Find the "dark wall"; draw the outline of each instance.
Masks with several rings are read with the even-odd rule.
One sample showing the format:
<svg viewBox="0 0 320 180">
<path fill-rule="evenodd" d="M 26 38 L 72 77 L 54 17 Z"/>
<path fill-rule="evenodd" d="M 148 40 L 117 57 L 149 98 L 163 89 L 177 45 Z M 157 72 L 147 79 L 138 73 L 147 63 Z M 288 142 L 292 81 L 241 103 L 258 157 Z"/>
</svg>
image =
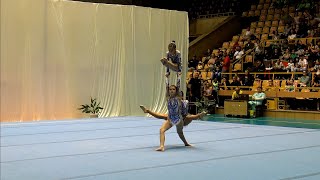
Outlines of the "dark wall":
<svg viewBox="0 0 320 180">
<path fill-rule="evenodd" d="M 163 9 L 180 10 L 187 10 L 187 8 L 189 5 L 191 1 L 192 0 L 183 0 L 185 1 L 177 0 L 132 0 L 133 4 L 136 5 L 148 7 L 159 8 Z"/>
<path fill-rule="evenodd" d="M 186 0 L 182 2 L 181 0 L 72 0 L 75 1 L 90 2 L 97 3 L 116 4 L 130 5 L 134 5 L 148 7 L 165 9 L 178 10 L 186 10 L 188 5 L 188 2 L 192 0 Z"/>
<path fill-rule="evenodd" d="M 131 5 L 132 4 L 132 0 L 71 0 L 74 1 L 88 2 L 97 3 L 101 3 L 112 4 L 116 4 Z"/>
</svg>

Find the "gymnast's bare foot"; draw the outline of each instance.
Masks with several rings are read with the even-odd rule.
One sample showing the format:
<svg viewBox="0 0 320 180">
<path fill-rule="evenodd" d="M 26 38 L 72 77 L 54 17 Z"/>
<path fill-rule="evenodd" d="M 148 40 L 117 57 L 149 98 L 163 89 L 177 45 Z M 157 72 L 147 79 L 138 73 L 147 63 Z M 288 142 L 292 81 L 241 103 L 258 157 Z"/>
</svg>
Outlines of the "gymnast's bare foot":
<svg viewBox="0 0 320 180">
<path fill-rule="evenodd" d="M 142 105 L 140 105 L 140 107 L 143 111 L 144 113 L 148 113 L 148 109 L 147 109 Z"/>
<path fill-rule="evenodd" d="M 156 151 L 160 151 L 163 152 L 165 150 L 163 146 L 160 146 L 160 147 L 156 149 Z"/>
</svg>

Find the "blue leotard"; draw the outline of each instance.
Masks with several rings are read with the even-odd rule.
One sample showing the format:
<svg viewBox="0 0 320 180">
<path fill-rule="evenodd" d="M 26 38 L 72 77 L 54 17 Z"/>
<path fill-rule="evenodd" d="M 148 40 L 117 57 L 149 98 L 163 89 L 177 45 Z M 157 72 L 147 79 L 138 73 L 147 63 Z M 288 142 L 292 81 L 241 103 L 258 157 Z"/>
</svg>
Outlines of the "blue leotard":
<svg viewBox="0 0 320 180">
<path fill-rule="evenodd" d="M 181 61 L 181 55 L 180 51 L 176 50 L 176 54 L 173 54 L 175 55 L 169 53 L 168 51 L 167 53 L 167 57 L 168 61 L 172 61 L 171 62 L 178 65 L 178 71 L 176 72 L 181 72 L 182 68 Z M 169 73 L 169 69 L 167 66 L 167 73 Z"/>
<path fill-rule="evenodd" d="M 168 98 L 167 102 L 168 110 L 168 115 L 170 122 L 174 125 L 175 125 L 179 124 L 182 119 L 182 113 L 183 109 L 184 109 L 182 104 L 183 104 L 180 98 L 180 97 L 177 96 L 173 97 L 169 97 L 169 82 L 168 77 L 166 80 L 167 92 L 167 96 L 170 98 Z M 177 84 L 177 92 L 179 92 L 180 86 L 180 75 L 178 75 Z"/>
<path fill-rule="evenodd" d="M 173 98 L 169 98 L 168 101 L 168 112 L 169 118 L 172 124 L 176 125 L 179 124 L 180 120 L 182 120 L 181 110 L 182 108 L 181 109 L 182 104 L 180 99 L 177 97 Z"/>
<path fill-rule="evenodd" d="M 187 116 L 188 112 L 188 105 L 189 101 L 187 100 L 182 100 L 182 106 L 181 113 L 183 117 Z"/>
</svg>

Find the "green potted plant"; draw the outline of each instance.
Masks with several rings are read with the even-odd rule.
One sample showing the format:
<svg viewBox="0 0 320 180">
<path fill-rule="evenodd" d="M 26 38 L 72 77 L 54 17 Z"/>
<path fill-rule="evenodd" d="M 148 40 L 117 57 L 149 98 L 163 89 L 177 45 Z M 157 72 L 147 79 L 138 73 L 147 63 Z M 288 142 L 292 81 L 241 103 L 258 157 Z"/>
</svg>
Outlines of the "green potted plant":
<svg viewBox="0 0 320 180">
<path fill-rule="evenodd" d="M 90 117 L 98 117 L 98 115 L 103 108 L 100 105 L 100 101 L 98 104 L 96 99 L 92 99 L 92 96 L 91 98 L 91 105 L 87 104 L 79 105 L 82 107 L 78 108 L 78 110 L 82 110 L 83 113 L 87 113 L 90 114 Z"/>
<path fill-rule="evenodd" d="M 215 105 L 215 101 L 213 101 L 215 100 L 211 101 L 207 98 L 205 97 L 203 97 L 200 99 L 197 98 L 195 104 L 197 108 L 197 112 L 205 112 L 203 111 L 207 112 L 212 113 L 212 111 Z"/>
</svg>

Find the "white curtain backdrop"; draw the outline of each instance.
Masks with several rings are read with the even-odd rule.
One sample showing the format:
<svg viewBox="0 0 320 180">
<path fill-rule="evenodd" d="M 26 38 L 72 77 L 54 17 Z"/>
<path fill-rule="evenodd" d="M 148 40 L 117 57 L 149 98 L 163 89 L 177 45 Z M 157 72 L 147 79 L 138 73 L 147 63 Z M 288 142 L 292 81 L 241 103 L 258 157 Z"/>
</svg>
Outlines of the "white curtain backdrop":
<svg viewBox="0 0 320 180">
<path fill-rule="evenodd" d="M 165 83 L 164 79 L 165 69 L 160 63 L 160 59 L 165 56 L 168 43 L 172 40 L 176 41 L 177 49 L 181 51 L 183 63 L 183 71 L 186 72 L 188 48 L 188 20 L 186 12 L 182 12 L 131 6 L 99 4 L 54 0 L 1 0 L 1 121 L 18 121 L 63 119 L 85 117 L 77 108 L 82 104 L 90 103 L 90 97 L 98 98 L 104 108 L 99 117 L 138 115 L 143 115 L 138 104 L 143 104 L 155 111 L 163 113 L 167 111 L 165 101 Z M 185 73 L 183 73 L 182 82 L 185 82 Z M 175 73 L 171 73 L 173 81 Z M 185 92 L 185 84 L 181 85 Z"/>
</svg>

